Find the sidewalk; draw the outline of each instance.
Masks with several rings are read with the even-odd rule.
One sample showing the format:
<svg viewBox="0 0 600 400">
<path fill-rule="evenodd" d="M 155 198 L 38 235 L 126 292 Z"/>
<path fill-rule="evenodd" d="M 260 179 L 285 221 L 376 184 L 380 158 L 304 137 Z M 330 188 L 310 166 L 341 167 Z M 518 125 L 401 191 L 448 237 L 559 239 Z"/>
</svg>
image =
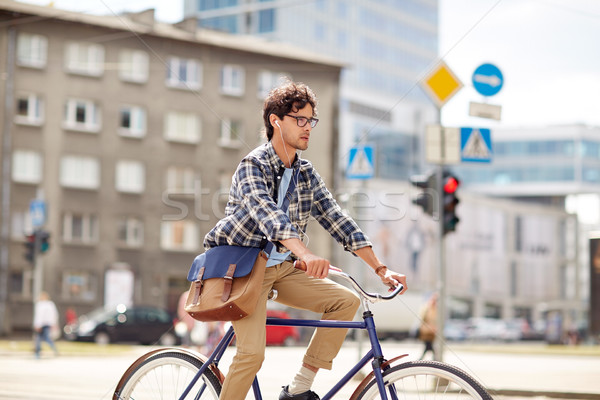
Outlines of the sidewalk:
<svg viewBox="0 0 600 400">
<path fill-rule="evenodd" d="M 516 344 L 512 345 L 485 346 L 451 345 L 444 355 L 444 360 L 465 370 L 484 384 L 489 391 L 495 395 L 568 399 L 600 399 L 600 348 L 596 346 L 580 346 L 576 347 L 560 346 L 548 346 L 544 344 Z"/>
<path fill-rule="evenodd" d="M 55 342 L 60 354 L 68 356 L 91 356 L 95 357 L 104 356 L 113 356 L 115 355 L 139 352 L 140 346 L 125 344 L 113 344 L 106 346 L 98 345 L 94 343 L 76 342 L 72 342 L 64 340 L 57 340 Z M 27 356 L 33 354 L 34 344 L 33 340 L 22 336 L 14 338 L 4 338 L 0 339 L 0 357 L 11 356 Z M 48 348 L 46 343 L 42 343 L 42 349 Z"/>
<path fill-rule="evenodd" d="M 484 344 L 448 343 L 444 353 L 444 361 L 461 368 L 482 383 L 495 398 L 528 399 L 532 397 L 560 399 L 600 399 L 600 346 L 548 346 L 542 343 Z M 152 350 L 153 346 L 117 345 L 100 346 L 90 343 L 59 341 L 57 345 L 61 354 L 57 362 L 70 364 L 94 362 L 108 363 L 114 366 L 113 358 L 123 364 L 123 370 L 141 354 Z M 301 361 L 305 346 L 291 347 L 268 347 L 265 362 L 259 376 L 265 398 L 276 398 L 281 390 L 281 385 L 291 379 Z M 333 371 L 320 371 L 313 389 L 323 395 L 358 359 L 359 343 L 349 341 L 344 346 L 335 361 Z M 0 339 L 0 359 L 33 359 L 33 341 L 22 338 L 15 340 Z M 404 354 L 409 354 L 404 360 L 415 360 L 422 352 L 422 344 L 408 341 L 402 342 L 383 341 L 381 346 L 388 357 Z M 225 373 L 234 351 L 228 351 L 219 367 Z M 355 388 L 344 388 L 336 398 L 348 398 Z M 366 341 L 361 350 L 366 351 Z M 358 381 L 353 380 L 351 384 L 356 385 Z"/>
</svg>

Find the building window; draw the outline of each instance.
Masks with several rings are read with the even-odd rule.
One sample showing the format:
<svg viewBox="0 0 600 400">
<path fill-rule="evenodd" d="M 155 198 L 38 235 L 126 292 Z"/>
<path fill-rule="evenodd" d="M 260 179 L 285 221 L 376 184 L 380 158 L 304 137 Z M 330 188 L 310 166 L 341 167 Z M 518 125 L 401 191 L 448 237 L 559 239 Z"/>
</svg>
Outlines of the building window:
<svg viewBox="0 0 600 400">
<path fill-rule="evenodd" d="M 244 94 L 245 78 L 245 72 L 242 66 L 236 65 L 224 65 L 221 70 L 221 90 L 223 94 L 235 96 L 241 96 Z"/>
<path fill-rule="evenodd" d="M 168 112 L 165 118 L 165 131 L 164 136 L 166 140 L 171 141 L 187 143 L 197 143 L 200 141 L 201 133 L 201 125 L 199 117 L 193 113 L 173 112 Z"/>
<path fill-rule="evenodd" d="M 88 272 L 80 271 L 64 271 L 62 278 L 61 296 L 63 299 L 74 300 L 79 300 L 92 301 L 96 299 L 97 285 L 97 277 Z"/>
<path fill-rule="evenodd" d="M 143 245 L 144 235 L 143 223 L 140 219 L 132 217 L 126 217 L 118 220 L 118 239 L 121 244 L 130 247 L 140 247 Z"/>
<path fill-rule="evenodd" d="M 236 120 L 224 119 L 221 123 L 221 127 L 219 141 L 219 145 L 226 147 L 238 148 L 242 145 L 241 138 L 241 133 L 242 125 L 241 121 Z"/>
<path fill-rule="evenodd" d="M 17 94 L 16 99 L 16 106 L 15 123 L 33 125 L 41 125 L 44 119 L 44 103 L 40 96 L 35 94 Z"/>
<path fill-rule="evenodd" d="M 62 238 L 67 243 L 79 243 L 88 244 L 98 242 L 98 228 L 97 217 L 92 214 L 80 214 L 66 213 L 63 217 L 63 233 Z"/>
<path fill-rule="evenodd" d="M 19 33 L 17 41 L 17 65 L 35 68 L 42 68 L 46 66 L 47 58 L 47 38 L 41 35 L 25 33 Z"/>
<path fill-rule="evenodd" d="M 116 165 L 116 189 L 121 192 L 132 193 L 142 193 L 145 188 L 145 167 L 140 161 L 118 161 Z"/>
<path fill-rule="evenodd" d="M 102 76 L 104 69 L 104 47 L 98 44 L 78 42 L 69 42 L 66 46 L 65 67 L 67 71 L 71 73 L 92 76 Z"/>
<path fill-rule="evenodd" d="M 130 137 L 137 138 L 144 137 L 146 133 L 147 122 L 146 111 L 143 107 L 123 105 L 120 110 L 119 131 L 120 135 Z"/>
<path fill-rule="evenodd" d="M 149 56 L 147 52 L 140 50 L 124 49 L 119 52 L 119 77 L 124 81 L 138 83 L 143 83 L 148 81 L 149 71 Z"/>
<path fill-rule="evenodd" d="M 180 220 L 178 221 L 163 221 L 161 227 L 161 248 L 165 250 L 186 251 L 196 251 L 198 248 L 199 240 L 198 229 L 195 223 L 191 221 Z"/>
<path fill-rule="evenodd" d="M 194 193 L 195 187 L 195 174 L 193 168 L 183 167 L 178 167 L 172 166 L 168 167 L 166 176 L 167 190 L 170 193 L 189 194 Z"/>
<path fill-rule="evenodd" d="M 25 211 L 18 211 L 16 210 L 11 213 L 11 237 L 16 240 L 24 240 L 24 236 L 29 233 L 33 232 L 33 226 L 29 210 Z"/>
<path fill-rule="evenodd" d="M 42 180 L 42 158 L 40 154 L 36 152 L 27 150 L 15 150 L 13 153 L 12 178 L 14 182 L 33 184 L 39 184 Z"/>
<path fill-rule="evenodd" d="M 174 57 L 168 59 L 167 76 L 167 86 L 177 88 L 192 90 L 197 90 L 201 88 L 202 84 L 202 65 L 199 61 L 191 59 L 185 59 Z"/>
<path fill-rule="evenodd" d="M 266 9 L 258 11 L 258 29 L 259 33 L 267 33 L 275 31 L 275 9 Z"/>
<path fill-rule="evenodd" d="M 263 99 L 267 97 L 267 96 L 271 90 L 279 85 L 285 78 L 290 76 L 289 74 L 279 73 L 264 70 L 259 72 L 258 77 L 258 91 L 257 95 L 259 99 Z"/>
<path fill-rule="evenodd" d="M 29 299 L 32 297 L 33 287 L 33 271 L 29 270 L 25 270 L 23 271 L 16 271 L 10 273 L 9 282 L 9 290 L 8 288 L 10 294 L 25 299 Z"/>
<path fill-rule="evenodd" d="M 81 156 L 65 156 L 61 159 L 60 168 L 60 184 L 65 187 L 81 189 L 98 189 L 100 182 L 100 173 L 99 162 L 96 158 Z"/>
<path fill-rule="evenodd" d="M 63 124 L 65 129 L 75 130 L 89 132 L 99 132 L 100 128 L 100 108 L 93 101 L 77 99 L 68 99 L 65 108 L 64 122 Z"/>
<path fill-rule="evenodd" d="M 326 28 L 324 24 L 317 21 L 314 25 L 314 38 L 317 43 L 324 43 L 326 40 Z"/>
</svg>

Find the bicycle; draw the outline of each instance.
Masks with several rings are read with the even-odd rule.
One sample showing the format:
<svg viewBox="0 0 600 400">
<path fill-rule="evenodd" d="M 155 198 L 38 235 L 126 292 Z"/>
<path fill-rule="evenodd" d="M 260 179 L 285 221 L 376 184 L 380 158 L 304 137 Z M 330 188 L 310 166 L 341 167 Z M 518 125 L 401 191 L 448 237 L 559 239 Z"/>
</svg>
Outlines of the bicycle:
<svg viewBox="0 0 600 400">
<path fill-rule="evenodd" d="M 402 289 L 401 285 L 387 295 L 366 292 L 350 275 L 331 265 L 330 275 L 339 277 L 347 281 L 360 296 L 363 310 L 363 321 L 334 321 L 267 318 L 267 325 L 308 327 L 347 328 L 366 330 L 368 334 L 370 349 L 321 399 L 329 400 L 345 385 L 370 361 L 373 369 L 358 385 L 350 398 L 351 400 L 388 399 L 396 400 L 400 398 L 424 400 L 430 398 L 442 400 L 445 398 L 491 400 L 492 398 L 481 384 L 465 372 L 454 366 L 436 361 L 400 361 L 406 354 L 385 360 L 377 335 L 373 314 L 369 308 L 369 303 L 392 300 Z M 186 349 L 172 348 L 158 349 L 141 356 L 125 372 L 117 385 L 112 400 L 141 400 L 155 398 L 166 400 L 218 400 L 224 377 L 218 367 L 219 362 L 234 336 L 234 328 L 230 327 L 209 357 Z M 258 380 L 255 376 L 252 388 L 255 400 L 263 400 Z"/>
</svg>

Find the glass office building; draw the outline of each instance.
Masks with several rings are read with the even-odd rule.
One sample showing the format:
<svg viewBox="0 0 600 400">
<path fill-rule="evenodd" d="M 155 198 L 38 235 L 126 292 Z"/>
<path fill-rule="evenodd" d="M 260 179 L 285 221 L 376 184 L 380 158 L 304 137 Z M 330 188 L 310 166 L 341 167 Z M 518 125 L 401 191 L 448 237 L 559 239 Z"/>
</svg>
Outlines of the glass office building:
<svg viewBox="0 0 600 400">
<path fill-rule="evenodd" d="M 488 164 L 463 164 L 455 169 L 462 179 L 464 184 L 472 190 L 488 194 L 524 198 L 538 198 L 542 197 L 563 199 L 565 196 L 586 193 L 600 193 L 600 128 L 581 125 L 565 125 L 539 128 L 496 129 L 492 132 L 493 152 L 493 161 Z"/>
<path fill-rule="evenodd" d="M 404 180 L 421 169 L 420 140 L 426 124 L 436 122 L 438 118 L 437 110 L 418 84 L 420 78 L 437 59 L 438 47 L 438 0 L 405 0 L 401 1 L 381 0 L 319 0 L 307 2 L 284 0 L 184 0 L 184 13 L 186 17 L 197 17 L 202 27 L 238 34 L 260 36 L 267 40 L 288 43 L 322 53 L 335 58 L 347 65 L 342 74 L 340 99 L 338 168 L 343 171 L 347 165 L 349 148 L 356 145 L 373 145 L 375 150 L 375 172 L 377 177 Z M 277 65 L 267 66 L 277 70 Z M 287 74 L 284 70 L 274 72 Z"/>
</svg>

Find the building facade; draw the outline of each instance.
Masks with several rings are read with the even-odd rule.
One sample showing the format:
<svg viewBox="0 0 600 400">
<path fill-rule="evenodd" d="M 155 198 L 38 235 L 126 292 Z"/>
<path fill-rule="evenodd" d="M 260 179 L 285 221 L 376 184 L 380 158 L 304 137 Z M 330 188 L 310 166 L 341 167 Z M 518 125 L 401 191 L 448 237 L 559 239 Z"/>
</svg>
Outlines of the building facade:
<svg viewBox="0 0 600 400">
<path fill-rule="evenodd" d="M 367 144 L 374 146 L 374 175 L 381 178 L 407 180 L 411 173 L 419 173 L 422 168 L 420 140 L 426 125 L 438 121 L 437 110 L 417 83 L 438 58 L 438 0 L 410 0 L 393 2 L 382 0 L 367 1 L 359 0 L 321 0 L 306 2 L 283 0 L 184 0 L 184 16 L 197 16 L 202 27 L 244 35 L 256 36 L 275 42 L 289 43 L 337 58 L 347 66 L 342 70 L 339 124 L 340 130 L 339 156 L 336 163 L 342 174 L 347 168 L 350 147 Z"/>
<path fill-rule="evenodd" d="M 348 199 L 345 204 L 373 241 L 381 260 L 389 266 L 406 274 L 410 290 L 397 301 L 387 319 L 396 319 L 398 328 L 406 331 L 417 322 L 420 310 L 427 298 L 443 284 L 446 295 L 446 318 L 453 319 L 487 318 L 507 320 L 526 320 L 531 327 L 546 326 L 555 315 L 562 317 L 562 330 L 571 329 L 585 323 L 588 308 L 585 303 L 586 292 L 580 283 L 587 281 L 578 265 L 580 258 L 577 247 L 579 225 L 576 216 L 552 205 L 538 204 L 480 195 L 462 187 L 459 191 L 457 211 L 460 221 L 455 230 L 445 236 L 442 257 L 444 261 L 445 279 L 440 282 L 438 237 L 439 221 L 435 213 L 433 218 L 412 202 L 418 193 L 416 188 L 405 183 L 373 179 L 366 184 L 346 187 L 341 198 Z M 378 290 L 379 280 L 371 274 L 361 273 L 360 262 L 339 254 L 354 276 L 364 279 L 371 290 Z M 382 321 L 381 325 L 385 324 L 390 329 L 390 321 Z"/>
<path fill-rule="evenodd" d="M 106 17 L 94 16 L 6 1 L 0 8 L 0 42 L 2 83 L 0 93 L 2 112 L 2 201 L 0 255 L 0 304 L 4 331 L 30 328 L 32 319 L 32 302 L 39 289 L 49 292 L 62 314 L 69 305 L 79 313 L 118 302 L 161 306 L 174 311 L 178 296 L 187 288 L 187 270 L 201 249 L 204 235 L 223 214 L 232 174 L 241 158 L 262 142 L 262 105 L 265 95 L 284 75 L 310 85 L 318 95 L 320 124 L 304 157 L 311 159 L 326 181 L 333 181 L 333 159 L 335 151 L 341 65 L 337 61 L 286 45 L 267 45 L 261 40 L 198 30 L 196 20 L 173 25 L 156 23 L 152 10 L 136 14 Z M 25 237 L 40 222 L 30 214 L 30 202 L 36 198 L 47 206 L 42 228 L 50 233 L 50 248 L 32 264 L 23 257 Z M 327 255 L 331 247 L 320 230 L 313 233 L 313 247 Z"/>
<path fill-rule="evenodd" d="M 587 321 L 586 313 L 593 297 L 591 292 L 590 277 L 593 273 L 590 267 L 590 237 L 600 229 L 600 128 L 578 124 L 571 125 L 546 126 L 523 128 L 497 128 L 492 131 L 493 159 L 490 164 L 468 165 L 464 164 L 455 169 L 469 190 L 483 195 L 515 199 L 533 206 L 549 205 L 559 210 L 565 210 L 577 216 L 578 228 L 569 239 L 569 251 L 573 253 L 577 259 L 577 267 L 561 278 L 561 282 L 567 283 L 566 287 L 561 289 L 577 294 L 580 307 L 579 321 Z"/>
</svg>

